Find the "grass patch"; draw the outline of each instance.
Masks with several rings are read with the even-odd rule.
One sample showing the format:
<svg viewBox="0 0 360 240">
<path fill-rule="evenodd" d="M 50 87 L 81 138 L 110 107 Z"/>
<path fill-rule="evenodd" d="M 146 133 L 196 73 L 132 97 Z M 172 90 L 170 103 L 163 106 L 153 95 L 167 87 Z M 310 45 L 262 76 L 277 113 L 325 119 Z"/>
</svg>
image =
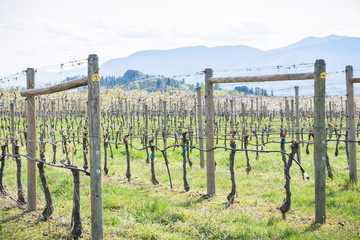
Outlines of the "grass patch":
<svg viewBox="0 0 360 240">
<path fill-rule="evenodd" d="M 290 170 L 292 199 L 291 209 L 283 220 L 280 212 L 277 208 L 281 206 L 285 197 L 283 166 L 281 155 L 273 153 L 260 154 L 257 161 L 255 153 L 249 153 L 250 163 L 253 169 L 246 175 L 246 161 L 244 152 L 237 152 L 235 156 L 235 177 L 237 192 L 234 203 L 228 206 L 226 197 L 231 190 L 229 167 L 229 151 L 219 150 L 215 152 L 216 165 L 216 195 L 209 198 L 203 196 L 207 193 L 206 178 L 206 170 L 199 167 L 199 152 L 194 149 L 190 156 L 194 164 L 191 169 L 187 164 L 188 181 L 190 185 L 190 191 L 186 193 L 183 187 L 183 178 L 181 149 L 170 149 L 168 153 L 169 166 L 174 189 L 170 189 L 169 178 L 162 154 L 156 151 L 155 166 L 156 177 L 161 184 L 154 186 L 150 180 L 151 176 L 150 165 L 145 163 L 147 153 L 130 149 L 131 159 L 131 178 L 129 183 L 126 178 L 126 158 L 123 144 L 117 149 L 112 147 L 114 158 L 108 158 L 109 175 L 103 175 L 104 239 L 357 239 L 360 235 L 360 220 L 359 211 L 360 189 L 348 180 L 348 172 L 344 150 L 340 150 L 340 156 L 332 157 L 335 142 L 329 142 L 330 161 L 334 174 L 334 180 L 327 179 L 326 199 L 327 209 L 327 223 L 321 226 L 314 224 L 314 188 L 313 147 L 310 147 L 310 155 L 306 155 L 305 148 L 302 148 L 302 163 L 311 180 L 303 180 L 298 166 L 294 164 Z M 38 182 L 38 202 L 39 210 L 35 212 L 27 212 L 24 206 L 19 206 L 8 197 L 3 197 L 0 207 L 0 238 L 15 239 L 67 239 L 70 235 L 73 198 L 73 182 L 72 175 L 68 170 L 46 167 L 45 172 L 54 204 L 54 213 L 48 222 L 39 221 L 45 202 L 39 178 Z M 90 177 L 80 174 L 80 190 L 81 212 L 84 239 L 91 239 Z M 9 159 L 6 163 L 4 179 L 4 185 L 10 196 L 16 199 L 16 163 Z M 83 166 L 82 152 L 71 157 L 78 166 Z M 22 182 L 26 195 L 26 161 L 23 161 Z M 268 150 L 279 150 L 279 144 L 270 144 L 266 146 Z M 133 139 L 133 144 L 141 146 L 140 139 Z M 51 155 L 53 149 L 48 145 L 47 154 Z M 337 223 L 345 220 L 346 224 L 342 227 Z M 162 147 L 162 141 L 158 140 L 158 146 Z M 173 144 L 174 140 L 169 140 L 168 145 Z M 222 139 L 218 145 L 224 145 Z M 63 158 L 59 150 L 59 159 Z"/>
</svg>

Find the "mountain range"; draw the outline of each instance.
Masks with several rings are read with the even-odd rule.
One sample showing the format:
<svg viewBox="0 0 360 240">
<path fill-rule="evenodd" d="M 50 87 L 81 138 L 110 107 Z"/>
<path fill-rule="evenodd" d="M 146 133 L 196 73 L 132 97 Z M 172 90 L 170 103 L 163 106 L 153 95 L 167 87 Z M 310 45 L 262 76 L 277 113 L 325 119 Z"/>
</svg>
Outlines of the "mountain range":
<svg viewBox="0 0 360 240">
<path fill-rule="evenodd" d="M 244 45 L 211 47 L 195 46 L 166 50 L 146 50 L 137 52 L 125 58 L 118 58 L 107 61 L 100 65 L 100 76 L 123 76 L 127 70 L 137 70 L 147 74 L 184 79 L 186 83 L 194 84 L 204 82 L 204 77 L 201 73 L 206 68 L 213 68 L 214 76 L 257 75 L 296 72 L 312 72 L 314 62 L 318 59 L 326 60 L 327 78 L 327 95 L 334 95 L 345 94 L 345 75 L 344 70 L 346 65 L 353 65 L 356 74 L 357 64 L 360 64 L 360 42 L 360 38 L 331 35 L 323 38 L 309 37 L 285 47 L 268 50 L 262 50 Z M 308 81 L 260 83 L 223 85 L 220 87 L 232 89 L 236 86 L 243 85 L 265 88 L 269 90 L 274 90 L 274 95 L 292 95 L 294 86 L 300 86 L 300 95 L 313 95 L 313 80 Z M 47 78 L 53 83 L 73 75 L 86 74 L 86 68 L 63 72 L 59 74 L 42 72 L 36 77 L 38 83 L 45 84 Z"/>
</svg>

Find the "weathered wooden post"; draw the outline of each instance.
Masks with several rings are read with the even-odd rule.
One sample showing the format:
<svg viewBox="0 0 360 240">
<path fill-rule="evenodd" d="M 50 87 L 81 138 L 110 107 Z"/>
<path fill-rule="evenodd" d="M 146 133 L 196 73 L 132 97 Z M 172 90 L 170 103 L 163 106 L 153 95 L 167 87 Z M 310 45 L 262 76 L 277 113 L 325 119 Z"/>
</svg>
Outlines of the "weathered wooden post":
<svg viewBox="0 0 360 240">
<path fill-rule="evenodd" d="M 254 113 L 253 104 L 254 101 L 252 96 L 251 101 L 251 128 L 253 125 L 253 121 L 254 121 L 253 117 Z"/>
<path fill-rule="evenodd" d="M 330 97 L 329 104 L 329 120 L 331 124 L 332 121 L 332 104 L 331 99 Z"/>
<path fill-rule="evenodd" d="M 213 75 L 213 69 L 205 69 L 205 92 L 206 126 L 206 149 L 208 150 L 214 148 L 214 110 L 213 89 L 213 84 L 209 80 Z M 207 195 L 215 195 L 215 167 L 214 154 L 214 150 L 206 152 L 207 179 Z"/>
<path fill-rule="evenodd" d="M 260 96 L 260 118 L 262 121 L 263 117 L 263 105 L 262 96 Z"/>
<path fill-rule="evenodd" d="M 167 102 L 165 101 L 163 101 L 163 130 L 162 128 L 163 132 L 163 137 L 164 149 L 168 148 L 167 147 L 167 113 L 166 106 Z M 164 154 L 166 157 L 167 159 L 167 153 L 165 150 Z"/>
<path fill-rule="evenodd" d="M 134 136 L 135 134 L 135 129 L 136 131 L 135 122 L 136 115 L 135 112 L 135 104 L 131 105 L 133 106 L 132 109 L 133 109 L 130 117 L 131 119 L 131 121 L 132 131 L 131 131 Z M 132 142 L 132 137 L 131 140 Z"/>
<path fill-rule="evenodd" d="M 285 99 L 285 110 L 286 116 L 287 126 L 287 130 L 291 129 L 290 128 L 290 111 L 289 102 L 286 96 Z"/>
<path fill-rule="evenodd" d="M 245 109 L 245 103 L 243 102 L 241 103 L 242 111 L 242 120 L 243 128 L 244 128 L 248 127 L 246 125 L 247 122 L 246 121 L 245 114 L 246 116 Z"/>
<path fill-rule="evenodd" d="M 349 150 L 349 172 L 350 180 L 357 184 L 357 172 L 356 151 L 356 144 L 355 139 L 356 141 L 355 122 L 355 116 L 354 97 L 353 80 L 352 82 L 353 72 L 353 67 L 351 66 L 346 66 L 346 78 L 347 100 L 347 120 L 348 140 L 350 140 L 350 142 L 348 142 Z"/>
<path fill-rule="evenodd" d="M 299 143 L 300 139 L 300 120 L 299 103 L 299 86 L 295 86 L 295 102 L 296 120 L 296 139 Z M 299 163 L 301 162 L 301 146 L 300 144 L 298 150 L 297 154 Z"/>
<path fill-rule="evenodd" d="M 98 55 L 89 55 L 88 60 L 88 114 L 89 122 L 90 156 L 90 170 L 91 178 L 90 176 L 91 186 L 91 219 L 92 239 L 103 239 L 103 213 L 102 190 L 101 157 L 101 132 L 100 123 L 101 119 L 100 106 L 100 81 L 98 59 Z"/>
<path fill-rule="evenodd" d="M 325 92 L 326 70 L 326 65 L 324 60 L 316 60 L 315 64 L 314 81 L 314 153 L 315 175 L 315 223 L 319 223 L 322 224 L 326 222 L 326 197 L 325 193 L 326 183 L 325 173 L 326 159 L 326 142 L 325 119 Z"/>
<path fill-rule="evenodd" d="M 147 164 L 150 163 L 148 149 L 148 121 L 149 119 L 148 106 L 146 102 L 144 107 L 145 109 L 145 130 L 144 134 L 145 138 L 144 140 L 144 144 L 146 148 L 146 153 L 147 157 L 146 158 L 146 162 Z"/>
<path fill-rule="evenodd" d="M 258 100 L 259 100 L 257 96 L 256 98 L 256 116 L 258 120 L 259 116 L 259 111 Z"/>
<path fill-rule="evenodd" d="M 36 112 L 35 97 L 31 96 L 27 98 L 27 146 L 26 144 L 27 152 L 27 156 L 33 159 L 36 159 Z M 36 169 L 36 162 L 32 160 L 28 159 L 27 164 L 27 177 L 28 183 L 27 187 L 28 193 L 28 211 L 37 211 L 37 202 Z M 27 89 L 35 89 L 35 71 L 33 68 L 29 68 L 26 70 L 27 78 Z"/>
<path fill-rule="evenodd" d="M 198 139 L 198 135 L 197 126 L 198 128 L 197 119 L 197 100 L 195 95 L 194 100 L 194 125 L 195 129 L 194 133 L 195 131 L 195 136 L 196 140 Z"/>
<path fill-rule="evenodd" d="M 230 124 L 231 136 L 232 136 L 235 129 L 234 128 L 234 114 L 235 116 L 234 111 L 234 101 L 232 98 L 230 101 Z"/>
<path fill-rule="evenodd" d="M 291 129 L 292 137 L 294 140 L 294 99 L 291 99 L 291 117 L 290 115 L 291 121 Z"/>
<path fill-rule="evenodd" d="M 197 92 L 197 105 L 198 111 L 197 109 L 198 120 L 199 138 L 199 148 L 202 149 L 203 149 L 203 117 L 202 106 L 201 91 L 201 87 L 198 87 L 196 88 Z M 202 151 L 200 151 L 200 167 L 203 168 L 205 167 L 204 160 L 204 152 Z"/>
<path fill-rule="evenodd" d="M 174 104 L 174 125 L 175 131 L 176 133 L 178 129 L 177 128 L 177 104 L 178 103 Z"/>
<path fill-rule="evenodd" d="M 12 151 L 13 156 L 15 153 L 15 120 L 14 105 L 15 105 L 13 101 L 10 104 L 11 121 L 11 137 Z"/>
</svg>

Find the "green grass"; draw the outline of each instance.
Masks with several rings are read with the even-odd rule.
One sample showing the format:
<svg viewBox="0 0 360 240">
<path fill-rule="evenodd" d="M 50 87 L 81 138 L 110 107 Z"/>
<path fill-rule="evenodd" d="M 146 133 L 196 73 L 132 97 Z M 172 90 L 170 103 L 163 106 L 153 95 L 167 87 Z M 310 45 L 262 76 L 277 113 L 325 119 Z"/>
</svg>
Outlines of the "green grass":
<svg viewBox="0 0 360 240">
<path fill-rule="evenodd" d="M 145 151 L 141 152 L 131 149 L 131 179 L 129 183 L 125 177 L 126 169 L 125 147 L 121 144 L 117 150 L 113 145 L 114 157 L 108 161 L 109 175 L 103 177 L 104 235 L 105 239 L 360 239 L 360 189 L 349 182 L 345 150 L 342 148 L 338 157 L 334 157 L 335 142 L 330 142 L 328 150 L 335 180 L 327 179 L 326 197 L 327 215 L 327 223 L 321 226 L 314 224 L 314 176 L 312 147 L 310 155 L 306 155 L 304 146 L 302 153 L 303 166 L 310 176 L 311 180 L 303 180 L 299 168 L 294 164 L 291 169 L 291 178 L 292 205 L 284 220 L 277 208 L 281 206 L 285 197 L 283 167 L 280 155 L 276 153 L 260 154 L 260 159 L 255 161 L 255 153 L 249 153 L 252 170 L 250 174 L 246 174 L 246 161 L 244 152 L 237 152 L 235 156 L 235 176 L 237 188 L 237 195 L 232 205 L 226 204 L 226 197 L 231 189 L 230 174 L 228 168 L 229 151 L 216 150 L 216 196 L 206 199 L 202 197 L 206 192 L 206 170 L 199 168 L 199 153 L 194 149 L 190 156 L 194 164 L 192 168 L 188 168 L 188 181 L 191 187 L 188 193 L 183 189 L 182 170 L 182 158 L 180 149 L 168 151 L 169 165 L 174 188 L 170 189 L 168 174 L 161 153 L 156 153 L 155 164 L 156 176 L 160 184 L 156 186 L 151 184 L 150 164 L 145 163 Z M 45 171 L 54 203 L 54 213 L 48 222 L 42 221 L 41 211 L 46 205 L 40 182 L 38 179 L 38 212 L 27 212 L 24 206 L 19 206 L 10 197 L 2 197 L 0 208 L 0 239 L 65 239 L 70 236 L 71 226 L 71 215 L 73 200 L 73 179 L 70 171 L 46 166 Z M 81 174 L 81 214 L 83 230 L 82 238 L 91 239 L 90 194 L 90 177 Z M 16 200 L 16 163 L 9 158 L 6 162 L 4 184 L 9 195 Z M 26 194 L 26 161 L 23 160 L 22 182 Z M 82 166 L 82 152 L 73 157 L 78 166 Z M 277 144 L 267 145 L 267 150 L 280 149 Z M 52 150 L 48 145 L 47 155 L 51 156 Z M 337 223 L 347 220 L 343 227 Z M 140 143 L 134 140 L 134 144 L 139 147 Z M 157 144 L 162 147 L 162 141 Z"/>
</svg>

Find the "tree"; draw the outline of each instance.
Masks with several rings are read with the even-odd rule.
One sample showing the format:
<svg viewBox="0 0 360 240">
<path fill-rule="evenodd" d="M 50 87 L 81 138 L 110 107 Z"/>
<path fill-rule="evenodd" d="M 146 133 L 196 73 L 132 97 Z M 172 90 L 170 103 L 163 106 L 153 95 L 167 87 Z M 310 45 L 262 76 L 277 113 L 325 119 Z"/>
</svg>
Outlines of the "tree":
<svg viewBox="0 0 360 240">
<path fill-rule="evenodd" d="M 159 80 L 158 78 L 156 83 L 157 89 L 161 89 L 161 87 L 162 83 L 160 79 Z"/>
<path fill-rule="evenodd" d="M 256 87 L 255 90 L 253 88 L 249 88 L 245 86 L 240 86 L 233 88 L 240 93 L 242 93 L 246 95 L 250 94 L 251 95 L 256 94 L 254 95 L 261 96 L 259 95 L 264 96 L 268 96 L 267 90 L 265 89 L 259 88 L 261 87 Z"/>
<path fill-rule="evenodd" d="M 166 86 L 171 86 L 171 80 L 172 79 L 168 78 L 166 80 Z"/>
</svg>

